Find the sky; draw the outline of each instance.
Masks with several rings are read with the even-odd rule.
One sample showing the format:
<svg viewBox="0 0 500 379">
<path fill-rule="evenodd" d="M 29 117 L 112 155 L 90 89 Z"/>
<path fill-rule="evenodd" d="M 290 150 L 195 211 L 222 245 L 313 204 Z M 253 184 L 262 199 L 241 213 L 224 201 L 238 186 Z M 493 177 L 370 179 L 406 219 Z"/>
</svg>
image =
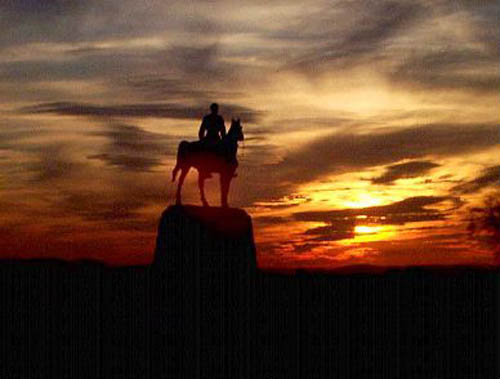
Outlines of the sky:
<svg viewBox="0 0 500 379">
<path fill-rule="evenodd" d="M 480 238 L 472 238 L 467 229 L 469 211 L 487 197 L 500 193 L 500 132 L 498 120 L 500 77 L 498 24 L 500 9 L 498 1 L 401 0 L 282 1 L 38 0 L 7 0 L 0 2 L 0 182 L 0 257 L 93 259 L 117 265 L 146 264 L 152 260 L 157 224 L 163 209 L 174 203 L 175 186 L 170 179 L 179 140 L 196 140 L 201 119 L 215 100 L 228 126 L 232 117 L 240 117 L 246 139 L 240 146 L 238 176 L 231 184 L 229 205 L 245 209 L 253 219 L 259 266 L 268 269 L 318 268 L 327 269 L 353 265 L 405 266 L 422 265 L 493 265 L 493 249 Z M 189 174 L 183 190 L 183 203 L 200 204 L 195 172 Z M 210 204 L 218 206 L 218 180 L 212 179 L 205 184 Z"/>
</svg>

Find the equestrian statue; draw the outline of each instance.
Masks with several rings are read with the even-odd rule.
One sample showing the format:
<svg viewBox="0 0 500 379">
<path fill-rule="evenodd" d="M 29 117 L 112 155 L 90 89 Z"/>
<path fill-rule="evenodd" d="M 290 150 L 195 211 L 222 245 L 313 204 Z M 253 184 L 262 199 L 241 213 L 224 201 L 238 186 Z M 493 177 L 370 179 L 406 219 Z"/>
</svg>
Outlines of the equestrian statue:
<svg viewBox="0 0 500 379">
<path fill-rule="evenodd" d="M 181 191 L 184 180 L 191 167 L 198 169 L 198 182 L 202 204 L 208 206 L 204 191 L 204 183 L 205 179 L 210 178 L 212 173 L 218 173 L 220 177 L 221 203 L 221 207 L 228 207 L 228 193 L 231 180 L 236 176 L 235 172 L 238 166 L 237 156 L 238 142 L 244 139 L 240 119 L 232 119 L 231 126 L 227 134 L 223 118 L 218 113 L 218 105 L 215 103 L 210 106 L 211 113 L 203 117 L 199 132 L 199 141 L 190 142 L 186 141 L 180 142 L 177 153 L 177 160 L 172 175 L 172 182 L 175 182 L 178 171 L 180 173 L 176 195 L 176 203 L 181 205 Z"/>
</svg>

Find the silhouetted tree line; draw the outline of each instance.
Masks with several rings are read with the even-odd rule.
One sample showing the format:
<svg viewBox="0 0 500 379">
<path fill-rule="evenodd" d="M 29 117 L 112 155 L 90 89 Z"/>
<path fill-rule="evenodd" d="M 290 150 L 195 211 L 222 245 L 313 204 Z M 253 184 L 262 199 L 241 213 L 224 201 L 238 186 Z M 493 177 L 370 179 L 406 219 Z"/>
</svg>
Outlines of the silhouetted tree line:
<svg viewBox="0 0 500 379">
<path fill-rule="evenodd" d="M 491 196 L 484 201 L 483 206 L 472 208 L 468 228 L 471 233 L 475 236 L 486 239 L 486 241 L 494 247 L 495 251 L 495 258 L 497 263 L 500 263 L 500 198 Z"/>
</svg>

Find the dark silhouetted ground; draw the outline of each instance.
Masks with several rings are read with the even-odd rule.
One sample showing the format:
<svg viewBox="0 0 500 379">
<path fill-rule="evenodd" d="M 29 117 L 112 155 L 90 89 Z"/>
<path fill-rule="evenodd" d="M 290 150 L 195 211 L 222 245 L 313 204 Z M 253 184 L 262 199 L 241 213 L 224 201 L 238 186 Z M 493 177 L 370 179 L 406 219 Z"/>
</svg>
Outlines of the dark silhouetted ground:
<svg viewBox="0 0 500 379">
<path fill-rule="evenodd" d="M 260 273 L 255 269 L 255 255 L 251 219 L 243 210 L 190 207 L 169 207 L 160 219 L 154 263 L 148 267 L 113 268 L 90 262 L 68 263 L 58 261 L 0 262 L 0 378 L 270 378 L 496 378 L 497 328 L 497 273 L 488 270 L 456 269 L 445 273 L 420 269 L 390 270 L 382 275 L 373 274 L 339 275 L 313 274 L 280 275 Z"/>
</svg>

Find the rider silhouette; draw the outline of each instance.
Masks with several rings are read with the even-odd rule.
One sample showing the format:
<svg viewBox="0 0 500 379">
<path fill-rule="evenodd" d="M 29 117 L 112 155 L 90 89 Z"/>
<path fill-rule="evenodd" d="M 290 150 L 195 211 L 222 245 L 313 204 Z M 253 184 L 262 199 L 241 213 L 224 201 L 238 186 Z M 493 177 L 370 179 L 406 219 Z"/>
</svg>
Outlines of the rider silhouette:
<svg viewBox="0 0 500 379">
<path fill-rule="evenodd" d="M 210 105 L 211 113 L 203 117 L 203 119 L 198 133 L 200 141 L 203 141 L 203 145 L 208 148 L 212 147 L 225 137 L 226 131 L 224 120 L 218 113 L 218 104 L 214 103 Z"/>
<path fill-rule="evenodd" d="M 210 106 L 211 113 L 203 117 L 199 130 L 198 136 L 200 141 L 199 142 L 202 150 L 207 151 L 211 151 L 224 157 L 228 163 L 231 161 L 229 154 L 224 147 L 220 143 L 226 135 L 226 130 L 224 120 L 222 116 L 218 114 L 219 107 L 217 103 L 212 103 Z M 207 178 L 213 177 L 208 173 Z"/>
</svg>

